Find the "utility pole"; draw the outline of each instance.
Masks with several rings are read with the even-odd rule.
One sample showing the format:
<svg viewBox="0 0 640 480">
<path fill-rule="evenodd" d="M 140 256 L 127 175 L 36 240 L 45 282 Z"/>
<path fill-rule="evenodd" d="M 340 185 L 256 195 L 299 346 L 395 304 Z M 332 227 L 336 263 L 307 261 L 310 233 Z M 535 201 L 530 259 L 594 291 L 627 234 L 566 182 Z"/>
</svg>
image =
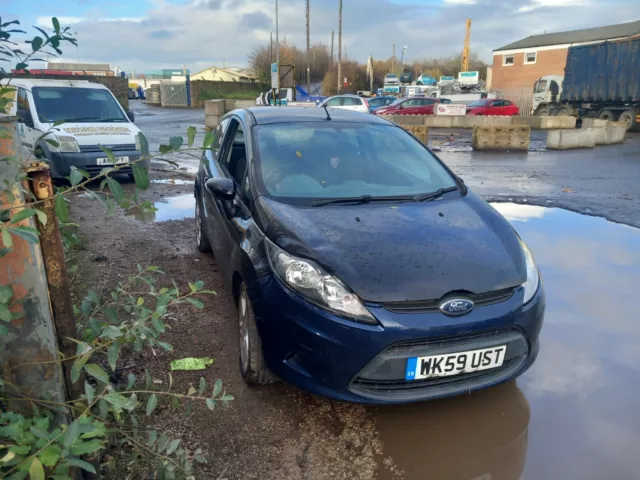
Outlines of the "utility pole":
<svg viewBox="0 0 640 480">
<path fill-rule="evenodd" d="M 307 92 L 310 96 L 311 93 L 310 78 L 310 63 L 309 65 L 310 55 L 310 0 L 306 0 L 306 62 L 307 84 Z"/>
<path fill-rule="evenodd" d="M 471 23 L 471 19 L 467 19 L 466 24 L 465 37 L 463 50 L 462 54 L 461 69 L 462 72 L 465 72 L 469 70 L 469 55 L 470 45 Z"/>
<path fill-rule="evenodd" d="M 278 0 L 275 0 L 275 6 L 276 28 L 276 60 L 278 75 L 278 88 L 280 83 L 279 72 L 279 36 L 278 13 Z M 279 87 L 277 91 L 274 89 L 272 94 L 274 102 L 274 106 L 278 105 L 279 93 Z"/>
<path fill-rule="evenodd" d="M 338 30 L 339 28 L 338 37 L 338 65 L 337 80 L 338 88 L 337 92 L 340 93 L 341 89 L 342 81 L 342 64 L 341 66 L 342 58 L 342 9 L 343 1 L 339 0 L 339 23 Z"/>
<path fill-rule="evenodd" d="M 273 63 L 273 32 L 270 32 L 270 63 Z"/>
<path fill-rule="evenodd" d="M 332 29 L 331 36 L 331 41 L 330 58 L 329 65 L 330 69 L 331 69 L 333 65 L 334 53 L 334 35 L 335 31 L 333 30 Z"/>
</svg>

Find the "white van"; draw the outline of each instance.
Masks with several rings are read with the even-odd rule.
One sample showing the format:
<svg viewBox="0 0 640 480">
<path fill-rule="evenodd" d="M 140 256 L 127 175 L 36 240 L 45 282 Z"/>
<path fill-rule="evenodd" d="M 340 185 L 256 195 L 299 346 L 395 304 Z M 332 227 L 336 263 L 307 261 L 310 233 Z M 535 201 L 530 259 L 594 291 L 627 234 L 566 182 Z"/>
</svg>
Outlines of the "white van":
<svg viewBox="0 0 640 480">
<path fill-rule="evenodd" d="M 15 101 L 11 103 L 6 113 L 20 117 L 18 128 L 23 146 L 48 162 L 53 177 L 68 177 L 72 165 L 87 172 L 91 175 L 98 175 L 102 169 L 112 164 L 99 146 L 110 148 L 119 164 L 125 164 L 140 158 L 143 153 L 141 147 L 146 144 L 141 131 L 133 123 L 133 114 L 125 111 L 107 87 L 84 80 L 14 79 L 10 80 L 10 86 L 15 89 Z M 44 132 L 52 132 L 46 137 L 58 143 L 57 147 L 40 138 Z M 132 167 L 124 167 L 119 172 L 132 175 Z M 4 79 L 0 83 L 5 87 L 9 80 Z M 142 162 L 148 170 L 149 159 Z M 64 123 L 53 126 L 56 121 Z"/>
</svg>

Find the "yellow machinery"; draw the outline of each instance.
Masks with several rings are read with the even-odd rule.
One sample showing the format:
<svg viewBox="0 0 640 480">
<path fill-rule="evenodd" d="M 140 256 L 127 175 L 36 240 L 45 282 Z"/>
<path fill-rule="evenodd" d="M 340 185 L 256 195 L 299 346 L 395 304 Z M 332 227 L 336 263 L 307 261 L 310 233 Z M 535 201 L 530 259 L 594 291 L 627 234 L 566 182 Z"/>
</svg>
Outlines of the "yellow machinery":
<svg viewBox="0 0 640 480">
<path fill-rule="evenodd" d="M 464 72 L 468 71 L 469 67 L 469 57 L 470 43 L 471 23 L 471 19 L 466 19 L 466 31 L 463 51 L 462 54 L 462 58 L 461 71 Z"/>
</svg>

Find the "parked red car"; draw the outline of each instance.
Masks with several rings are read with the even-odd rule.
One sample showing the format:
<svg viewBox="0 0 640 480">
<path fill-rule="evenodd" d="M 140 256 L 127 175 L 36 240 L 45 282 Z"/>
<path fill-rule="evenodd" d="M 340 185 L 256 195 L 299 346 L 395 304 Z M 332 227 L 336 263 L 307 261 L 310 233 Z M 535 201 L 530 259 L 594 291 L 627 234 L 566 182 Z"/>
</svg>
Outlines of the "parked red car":
<svg viewBox="0 0 640 480">
<path fill-rule="evenodd" d="M 411 97 L 409 98 L 402 98 L 387 106 L 377 109 L 373 113 L 376 115 L 433 115 L 434 105 L 438 103 L 451 103 L 450 99 L 442 98 Z"/>
<path fill-rule="evenodd" d="M 519 107 L 508 100 L 500 99 L 482 99 L 472 103 L 467 106 L 467 115 L 474 116 L 482 115 L 487 116 L 512 116 L 519 115 Z"/>
</svg>

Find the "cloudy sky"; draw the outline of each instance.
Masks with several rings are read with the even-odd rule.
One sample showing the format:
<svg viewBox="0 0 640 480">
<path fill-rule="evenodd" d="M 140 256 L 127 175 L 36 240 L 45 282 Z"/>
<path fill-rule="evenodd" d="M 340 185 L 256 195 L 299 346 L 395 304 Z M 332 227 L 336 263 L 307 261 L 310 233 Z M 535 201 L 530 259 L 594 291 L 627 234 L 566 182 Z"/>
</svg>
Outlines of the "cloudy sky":
<svg viewBox="0 0 640 480">
<path fill-rule="evenodd" d="M 63 58 L 69 61 L 102 62 L 128 70 L 142 71 L 153 68 L 173 68 L 186 65 L 194 72 L 212 65 L 246 66 L 248 55 L 255 45 L 268 43 L 270 31 L 275 30 L 275 0 L 58 0 L 0 0 L 3 20 L 18 19 L 25 28 L 34 25 L 50 27 L 50 16 L 57 16 L 63 26 L 70 26 L 77 35 L 80 48 L 67 47 Z M 465 19 L 472 18 L 471 50 L 490 62 L 492 50 L 529 35 L 627 22 L 640 19 L 637 0 L 343 0 L 343 43 L 349 57 L 364 61 L 370 53 L 376 58 L 386 58 L 392 55 L 392 44 L 408 46 L 408 59 L 447 56 L 461 51 L 464 37 Z M 304 0 L 279 0 L 279 36 L 302 46 L 305 42 Z M 311 0 L 311 40 L 329 43 L 331 32 L 338 25 L 338 0 Z"/>
</svg>

